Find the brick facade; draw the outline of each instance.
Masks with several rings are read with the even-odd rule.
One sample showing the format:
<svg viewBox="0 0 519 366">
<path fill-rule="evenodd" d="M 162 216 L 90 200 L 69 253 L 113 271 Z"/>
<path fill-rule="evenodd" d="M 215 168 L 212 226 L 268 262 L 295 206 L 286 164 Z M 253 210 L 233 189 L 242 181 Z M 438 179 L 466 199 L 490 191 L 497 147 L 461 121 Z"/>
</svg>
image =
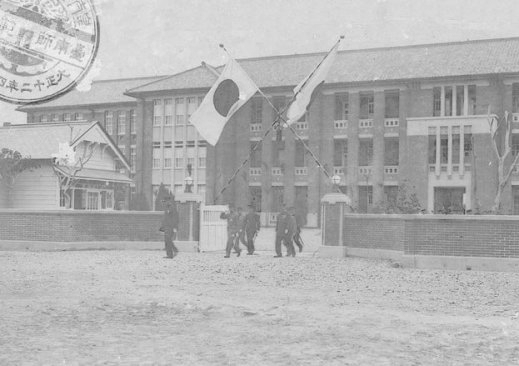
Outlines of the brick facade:
<svg viewBox="0 0 519 366">
<path fill-rule="evenodd" d="M 64 242 L 119 241 L 163 241 L 163 234 L 158 231 L 161 224 L 162 212 L 105 212 L 83 211 L 5 211 L 0 211 L 0 240 Z M 195 205 L 193 216 L 193 231 L 191 239 L 189 233 L 190 227 L 189 204 L 179 203 L 178 208 L 180 221 L 176 240 L 183 241 L 198 241 L 199 229 L 199 212 Z"/>
<path fill-rule="evenodd" d="M 456 216 L 434 215 L 361 215 L 349 214 L 344 217 L 344 247 L 353 248 L 400 251 L 405 255 L 469 257 L 507 258 L 519 258 L 519 218 L 512 216 Z M 337 227 L 335 220 L 326 223 Z"/>
</svg>

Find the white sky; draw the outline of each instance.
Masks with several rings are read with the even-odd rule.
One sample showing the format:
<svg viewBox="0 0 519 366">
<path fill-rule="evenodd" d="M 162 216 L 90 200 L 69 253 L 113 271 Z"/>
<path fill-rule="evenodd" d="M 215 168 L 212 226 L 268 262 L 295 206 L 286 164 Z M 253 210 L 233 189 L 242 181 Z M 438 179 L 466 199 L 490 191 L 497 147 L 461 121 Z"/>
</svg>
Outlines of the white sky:
<svg viewBox="0 0 519 366">
<path fill-rule="evenodd" d="M 214 65 L 225 63 L 225 55 L 218 47 L 218 43 L 224 43 L 227 49 L 237 58 L 326 51 L 331 47 L 341 33 L 346 35 L 340 49 L 388 46 L 518 36 L 519 0 L 485 0 L 95 0 L 101 27 L 101 43 L 97 59 L 98 65 L 88 76 L 98 79 L 171 74 L 199 65 L 202 60 Z M 0 122 L 9 121 L 17 123 L 25 121 L 25 115 L 14 111 L 15 106 L 0 102 Z"/>
</svg>

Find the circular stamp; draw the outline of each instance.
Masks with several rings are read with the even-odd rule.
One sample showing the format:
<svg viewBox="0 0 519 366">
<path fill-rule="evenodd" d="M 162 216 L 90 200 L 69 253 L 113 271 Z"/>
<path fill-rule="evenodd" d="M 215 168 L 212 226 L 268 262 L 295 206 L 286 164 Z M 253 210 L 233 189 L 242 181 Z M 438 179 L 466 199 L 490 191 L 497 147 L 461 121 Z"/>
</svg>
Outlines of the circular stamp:
<svg viewBox="0 0 519 366">
<path fill-rule="evenodd" d="M 43 102 L 56 97 L 72 89 L 88 71 L 96 56 L 99 44 L 99 24 L 92 0 L 0 0 L 0 99 L 11 103 L 24 104 Z"/>
</svg>

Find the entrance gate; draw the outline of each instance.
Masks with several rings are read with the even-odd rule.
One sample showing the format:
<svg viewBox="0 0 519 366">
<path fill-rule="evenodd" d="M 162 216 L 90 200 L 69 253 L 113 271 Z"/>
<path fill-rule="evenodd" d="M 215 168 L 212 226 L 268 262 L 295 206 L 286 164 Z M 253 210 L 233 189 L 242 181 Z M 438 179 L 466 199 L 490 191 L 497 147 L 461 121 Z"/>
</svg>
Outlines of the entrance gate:
<svg viewBox="0 0 519 366">
<path fill-rule="evenodd" d="M 200 225 L 199 248 L 200 252 L 204 252 L 225 250 L 227 238 L 227 221 L 220 218 L 221 213 L 228 211 L 228 207 L 225 205 L 213 205 L 207 206 L 203 205 L 200 210 L 201 217 L 200 218 Z"/>
</svg>

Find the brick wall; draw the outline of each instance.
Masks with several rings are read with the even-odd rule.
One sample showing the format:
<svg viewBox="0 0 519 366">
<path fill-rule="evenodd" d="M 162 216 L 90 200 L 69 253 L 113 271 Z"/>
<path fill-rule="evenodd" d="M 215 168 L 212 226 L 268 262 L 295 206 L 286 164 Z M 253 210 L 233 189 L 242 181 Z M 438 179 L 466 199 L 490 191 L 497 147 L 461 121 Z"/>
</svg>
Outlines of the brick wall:
<svg viewBox="0 0 519 366">
<path fill-rule="evenodd" d="M 392 250 L 401 251 L 406 255 L 482 257 L 505 258 L 519 258 L 519 217 L 513 216 L 455 216 L 433 215 L 363 215 L 347 214 L 344 219 L 344 246 L 354 248 Z M 334 221 L 325 224 L 337 225 Z"/>
<path fill-rule="evenodd" d="M 162 217 L 162 212 L 107 212 L 73 211 L 22 211 L 0 210 L 0 240 L 39 241 L 68 242 L 111 241 L 163 241 L 163 234 L 158 231 Z M 180 220 L 177 239 L 181 241 L 189 241 L 189 209 L 188 205 L 179 204 L 178 208 Z M 193 227 L 193 240 L 198 242 L 199 214 L 195 208 Z"/>
</svg>

